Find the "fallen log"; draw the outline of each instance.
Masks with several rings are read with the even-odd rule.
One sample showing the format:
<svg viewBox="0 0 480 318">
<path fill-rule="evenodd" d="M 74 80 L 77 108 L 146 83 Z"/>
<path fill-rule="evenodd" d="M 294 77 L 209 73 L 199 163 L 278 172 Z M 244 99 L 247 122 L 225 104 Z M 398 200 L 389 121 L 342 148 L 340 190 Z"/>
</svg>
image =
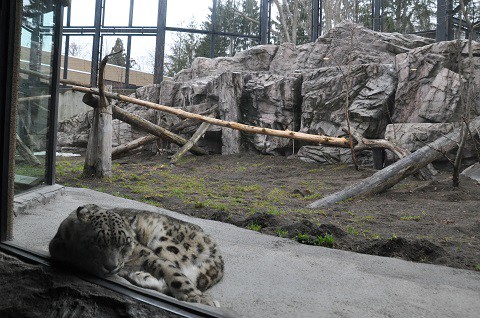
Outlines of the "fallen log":
<svg viewBox="0 0 480 318">
<path fill-rule="evenodd" d="M 290 131 L 288 130 L 278 130 L 253 126 L 230 121 L 223 120 L 192 113 L 180 109 L 162 105 L 151 102 L 141 100 L 127 96 L 113 93 L 106 92 L 105 95 L 110 98 L 143 106 L 149 108 L 176 115 L 180 117 L 194 119 L 212 124 L 218 126 L 225 127 L 250 133 L 260 134 L 293 139 L 306 141 L 314 143 L 349 148 L 349 140 L 345 138 L 332 137 L 321 135 L 316 135 Z M 77 91 L 99 95 L 98 90 L 79 86 L 72 86 L 71 89 Z"/>
<path fill-rule="evenodd" d="M 120 157 L 122 155 L 130 151 L 138 148 L 149 143 L 159 139 L 159 137 L 152 135 L 147 135 L 149 136 L 144 136 L 127 143 L 116 147 L 112 149 L 112 159 L 116 159 Z"/>
<path fill-rule="evenodd" d="M 203 122 L 187 143 L 180 148 L 170 160 L 170 164 L 174 164 L 188 151 L 193 147 L 196 143 L 205 133 L 208 128 L 209 128 L 210 124 L 208 123 Z"/>
<path fill-rule="evenodd" d="M 314 202 L 307 206 L 310 208 L 324 208 L 336 203 L 355 197 L 375 194 L 385 191 L 399 182 L 419 169 L 424 167 L 435 160 L 442 158 L 447 153 L 452 150 L 458 145 L 460 137 L 460 126 L 448 134 L 441 137 L 380 171 L 365 179 L 340 191 Z M 469 124 L 470 130 L 476 134 L 479 134 L 480 124 L 480 116 L 473 119 Z"/>
<path fill-rule="evenodd" d="M 154 124 L 138 116 L 132 114 L 115 105 L 112 105 L 113 118 L 118 119 L 135 127 L 163 139 L 181 146 L 185 145 L 188 141 L 188 140 L 178 135 L 177 135 L 162 127 Z M 92 95 L 88 93 L 84 95 L 83 100 L 84 103 L 94 108 L 98 107 L 98 98 L 96 98 Z M 198 155 L 206 155 L 209 153 L 201 148 L 197 146 L 193 146 L 190 150 L 193 154 Z M 107 98 L 108 96 L 108 92 L 106 92 Z"/>
</svg>

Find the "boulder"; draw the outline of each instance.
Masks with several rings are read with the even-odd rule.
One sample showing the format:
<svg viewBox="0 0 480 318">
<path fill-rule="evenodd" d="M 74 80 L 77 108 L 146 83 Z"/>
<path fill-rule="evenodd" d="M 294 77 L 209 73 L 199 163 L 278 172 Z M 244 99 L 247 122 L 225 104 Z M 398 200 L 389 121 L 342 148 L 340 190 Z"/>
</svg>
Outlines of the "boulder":
<svg viewBox="0 0 480 318">
<path fill-rule="evenodd" d="M 397 79 L 392 65 L 376 64 L 364 64 L 351 66 L 350 81 L 349 105 L 351 126 L 359 133 L 368 138 L 382 138 L 388 121 L 388 114 L 393 108 L 393 99 Z M 347 127 L 345 115 L 346 97 L 346 78 L 347 68 L 325 67 L 305 75 L 302 87 L 303 99 L 301 117 L 301 131 L 306 133 L 336 136 L 343 135 L 342 127 Z"/>
<path fill-rule="evenodd" d="M 464 75 L 469 72 L 467 41 L 448 41 L 436 43 L 422 47 L 413 49 L 405 53 L 397 55 L 395 64 L 398 76 L 398 83 L 395 96 L 395 108 L 392 114 L 392 122 L 397 123 L 428 123 L 455 122 L 461 118 L 460 95 L 460 88 L 465 79 Z M 475 70 L 480 69 L 480 57 L 475 54 L 472 62 Z M 473 97 L 474 111 L 480 111 L 480 99 Z M 480 52 L 480 43 L 474 41 L 473 46 L 474 52 Z M 461 52 L 462 63 L 458 63 L 458 52 Z M 480 83 L 480 76 L 475 76 L 477 83 L 477 88 Z"/>
<path fill-rule="evenodd" d="M 391 124 L 387 126 L 385 133 L 385 138 L 402 146 L 411 152 L 414 152 L 427 144 L 451 132 L 455 128 L 461 124 L 457 123 L 413 123 Z M 474 160 L 478 160 L 474 143 L 470 141 L 466 143 L 463 153 L 463 158 L 469 161 Z M 447 154 L 451 159 L 454 155 L 457 152 L 455 148 L 451 153 Z M 393 154 L 388 153 L 389 160 L 393 159 Z M 476 138 L 475 143 L 479 143 L 478 137 Z"/>
</svg>

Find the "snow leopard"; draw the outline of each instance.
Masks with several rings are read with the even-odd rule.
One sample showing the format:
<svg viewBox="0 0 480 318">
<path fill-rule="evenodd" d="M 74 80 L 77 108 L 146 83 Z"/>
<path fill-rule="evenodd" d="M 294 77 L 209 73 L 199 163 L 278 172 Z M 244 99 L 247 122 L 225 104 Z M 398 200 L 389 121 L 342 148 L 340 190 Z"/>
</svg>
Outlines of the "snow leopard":
<svg viewBox="0 0 480 318">
<path fill-rule="evenodd" d="M 105 277 L 117 274 L 136 286 L 155 290 L 183 301 L 194 302 L 219 307 L 219 302 L 203 292 L 222 279 L 224 272 L 224 261 L 215 241 L 198 226 L 162 214 L 140 210 L 121 208 L 106 209 L 94 204 L 87 204 L 76 209 L 62 222 L 56 234 L 49 244 L 49 249 L 52 259 L 70 264 L 82 270 Z"/>
</svg>

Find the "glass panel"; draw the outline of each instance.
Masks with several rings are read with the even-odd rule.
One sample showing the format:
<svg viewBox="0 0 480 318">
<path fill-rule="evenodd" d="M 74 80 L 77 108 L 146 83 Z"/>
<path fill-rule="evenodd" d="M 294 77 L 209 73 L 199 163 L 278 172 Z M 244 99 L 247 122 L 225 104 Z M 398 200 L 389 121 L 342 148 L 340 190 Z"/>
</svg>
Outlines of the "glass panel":
<svg viewBox="0 0 480 318">
<path fill-rule="evenodd" d="M 130 65 L 129 84 L 137 86 L 144 86 L 149 84 L 153 84 L 153 78 L 155 58 L 155 54 L 156 36 L 133 36 L 131 42 Z"/>
<path fill-rule="evenodd" d="M 130 0 L 105 0 L 105 7 L 104 26 L 128 26 L 129 22 Z"/>
<path fill-rule="evenodd" d="M 21 47 L 19 89 L 17 140 L 17 152 L 15 160 L 15 194 L 46 182 L 46 173 L 45 158 L 47 147 L 47 135 L 50 129 L 49 122 L 52 67 L 54 22 L 53 7 L 48 0 L 44 2 L 38 1 L 32 2 L 25 0 L 21 36 Z"/>
<path fill-rule="evenodd" d="M 226 0 L 217 2 L 217 7 L 216 30 L 221 32 L 225 32 L 237 34 L 252 35 L 259 35 L 260 26 L 260 1 L 256 0 Z"/>
<path fill-rule="evenodd" d="M 271 33 L 272 43 L 277 44 L 288 42 L 294 42 L 297 44 L 310 43 L 311 37 L 312 1 L 300 1 L 298 4 L 298 12 L 296 25 L 294 25 L 294 1 L 288 2 L 288 7 L 283 4 L 283 2 L 278 2 L 272 3 L 271 9 Z M 333 3 L 324 1 L 324 7 L 323 5 L 324 15 L 327 19 L 331 16 L 324 12 L 331 12 L 330 7 L 326 4 Z M 326 25 L 331 29 L 331 23 Z M 282 23 L 283 20 L 286 25 L 286 28 Z M 295 35 L 292 30 L 297 30 Z"/>
<path fill-rule="evenodd" d="M 93 36 L 69 36 L 68 45 L 68 54 L 67 79 L 85 83 L 90 83 L 91 61 Z M 66 38 L 64 35 L 62 45 L 62 55 L 60 67 L 61 67 L 61 77 L 64 73 L 65 47 L 67 43 Z"/>
<path fill-rule="evenodd" d="M 159 0 L 142 0 L 134 2 L 133 21 L 133 26 L 157 26 L 158 4 Z"/>
<path fill-rule="evenodd" d="M 383 9 L 382 31 L 389 32 L 412 33 L 422 31 L 427 31 L 435 28 L 436 6 L 429 0 L 420 0 L 412 2 L 410 1 L 391 2 L 385 1 Z"/>
<path fill-rule="evenodd" d="M 107 84 L 111 84 L 115 87 L 120 87 L 123 85 L 118 85 L 125 83 L 126 59 L 126 52 L 128 37 L 124 36 L 102 36 L 102 51 L 101 58 L 108 54 L 119 51 L 123 49 L 124 51 L 109 58 L 109 61 L 105 70 L 105 79 L 107 82 Z"/>
<path fill-rule="evenodd" d="M 180 32 L 167 32 L 166 35 L 165 56 L 164 71 L 164 76 L 172 77 L 182 70 L 190 67 L 193 60 L 197 55 L 199 50 L 204 50 L 206 54 L 201 56 L 209 56 L 210 47 L 209 46 L 210 41 L 202 43 L 200 41 L 201 38 L 205 39 L 209 39 L 210 35 L 201 35 L 192 33 Z M 202 48 L 198 46 L 202 44 Z"/>
<path fill-rule="evenodd" d="M 168 1 L 167 6 L 167 14 L 166 25 L 169 27 L 186 27 L 192 22 L 198 25 L 202 25 L 210 20 L 211 11 L 212 5 L 212 0 L 198 0 L 194 1 L 188 0 L 176 0 L 174 1 Z M 207 28 L 202 27 L 203 30 Z"/>
<path fill-rule="evenodd" d="M 95 8 L 95 0 L 71 0 L 71 6 L 69 7 L 71 11 L 71 26 L 94 26 Z M 66 14 L 65 16 L 64 23 L 66 23 Z M 65 15 L 67 11 L 67 8 L 65 8 Z"/>
</svg>

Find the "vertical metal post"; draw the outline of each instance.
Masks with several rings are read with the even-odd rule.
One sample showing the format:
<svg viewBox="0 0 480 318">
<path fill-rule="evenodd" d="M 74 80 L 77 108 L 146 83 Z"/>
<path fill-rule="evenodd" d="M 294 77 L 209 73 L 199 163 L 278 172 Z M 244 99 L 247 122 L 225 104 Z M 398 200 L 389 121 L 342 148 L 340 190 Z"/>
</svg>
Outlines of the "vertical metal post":
<svg viewBox="0 0 480 318">
<path fill-rule="evenodd" d="M 52 70 L 50 98 L 47 141 L 46 158 L 46 183 L 50 185 L 55 184 L 56 143 L 57 139 L 58 104 L 59 83 L 60 77 L 61 51 L 63 20 L 63 6 L 57 3 L 54 10 L 54 23 L 52 64 L 51 66 Z"/>
<path fill-rule="evenodd" d="M 312 9 L 311 38 L 311 42 L 315 42 L 319 35 L 319 9 L 320 7 L 319 0 L 312 0 Z"/>
<path fill-rule="evenodd" d="M 91 70 L 91 74 L 90 83 L 92 87 L 97 87 L 97 79 L 98 75 L 97 72 L 99 63 L 100 45 L 100 33 L 102 21 L 102 0 L 96 0 L 95 10 L 94 23 L 94 28 L 95 30 L 93 40 L 92 51 Z"/>
<path fill-rule="evenodd" d="M 381 25 L 380 21 L 381 17 L 381 0 L 372 0 L 372 29 L 375 31 L 381 31 Z"/>
<path fill-rule="evenodd" d="M 452 40 L 453 38 L 452 21 L 453 1 L 449 0 L 437 0 L 437 14 L 436 37 L 437 42 L 441 41 Z"/>
<path fill-rule="evenodd" d="M 217 10 L 217 0 L 213 0 L 212 5 L 212 27 L 210 39 L 211 39 L 210 44 L 210 58 L 214 58 L 215 56 L 215 34 L 216 30 Z"/>
<path fill-rule="evenodd" d="M 129 84 L 130 65 L 131 51 L 131 45 L 132 39 L 131 35 L 128 35 L 127 39 L 126 60 L 126 64 L 125 83 L 125 87 L 128 88 Z M 129 21 L 127 26 L 132 27 L 133 23 L 134 0 L 130 0 Z"/>
<path fill-rule="evenodd" d="M 323 31 L 322 27 L 323 15 L 322 13 L 323 9 L 323 0 L 320 0 L 319 3 L 319 21 L 318 36 L 321 36 Z"/>
<path fill-rule="evenodd" d="M 157 21 L 157 29 L 156 44 L 155 55 L 154 78 L 154 84 L 159 84 L 163 81 L 164 64 L 165 42 L 166 25 L 167 5 L 167 0 L 159 0 L 158 12 Z"/>
<path fill-rule="evenodd" d="M 268 44 L 269 42 L 269 13 L 270 1 L 268 0 L 261 0 L 260 15 L 260 44 Z"/>
<path fill-rule="evenodd" d="M 0 241 L 4 241 L 12 238 L 14 183 L 14 168 L 15 148 L 14 150 L 15 123 L 16 109 L 18 82 L 18 77 L 20 45 L 20 27 L 22 11 L 22 2 L 13 0 L 8 0 L 0 2 L 0 103 L 3 105 L 0 108 L 0 149 L 1 153 L 0 166 Z"/>
<path fill-rule="evenodd" d="M 66 79 L 67 79 L 68 75 L 68 63 L 69 53 L 70 37 L 71 36 L 67 35 L 65 37 L 65 49 L 64 54 L 63 73 L 63 78 Z M 66 25 L 69 27 L 71 24 L 71 6 L 68 6 L 66 10 L 67 10 L 67 16 Z"/>
</svg>

